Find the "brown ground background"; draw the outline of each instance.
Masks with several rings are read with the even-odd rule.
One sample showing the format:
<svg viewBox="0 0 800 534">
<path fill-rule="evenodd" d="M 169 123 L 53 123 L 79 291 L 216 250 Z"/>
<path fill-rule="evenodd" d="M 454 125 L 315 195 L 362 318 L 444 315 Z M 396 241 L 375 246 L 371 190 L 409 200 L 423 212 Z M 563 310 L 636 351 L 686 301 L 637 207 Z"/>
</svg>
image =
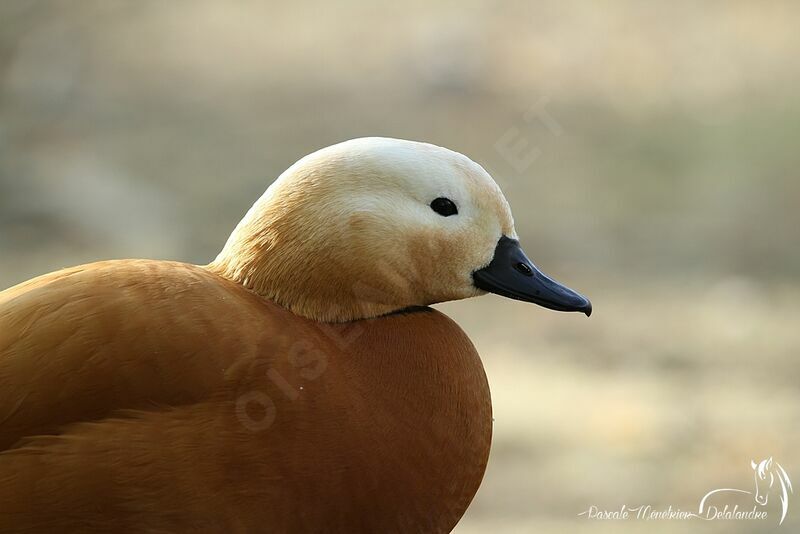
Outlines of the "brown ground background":
<svg viewBox="0 0 800 534">
<path fill-rule="evenodd" d="M 800 181 L 797 170 L 800 129 L 800 5 L 792 2 L 493 2 L 487 1 L 379 3 L 355 0 L 324 4 L 190 1 L 7 1 L 0 2 L 0 288 L 67 265 L 114 257 L 154 257 L 204 263 L 213 257 L 242 213 L 284 168 L 313 149 L 352 137 L 382 135 L 431 141 L 466 153 L 489 169 L 507 193 L 527 252 L 542 268 L 592 297 L 596 312 L 590 320 L 491 297 L 440 306 L 469 332 L 483 356 L 494 394 L 496 439 L 485 483 L 456 533 L 587 532 L 707 532 L 758 533 L 775 530 L 778 498 L 772 495 L 767 522 L 595 522 L 577 516 L 592 504 L 613 510 L 624 504 L 693 509 L 704 493 L 718 487 L 752 488 L 751 460 L 773 456 L 800 485 L 800 242 Z M 800 529 L 800 504 L 790 499 L 789 517 L 778 533 Z"/>
</svg>

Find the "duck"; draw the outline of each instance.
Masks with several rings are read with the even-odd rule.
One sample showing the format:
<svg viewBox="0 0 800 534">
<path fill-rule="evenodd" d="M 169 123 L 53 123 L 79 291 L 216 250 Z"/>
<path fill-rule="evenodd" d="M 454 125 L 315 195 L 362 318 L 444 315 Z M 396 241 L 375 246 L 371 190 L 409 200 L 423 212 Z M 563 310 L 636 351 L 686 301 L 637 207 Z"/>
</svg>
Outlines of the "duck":
<svg viewBox="0 0 800 534">
<path fill-rule="evenodd" d="M 431 305 L 493 293 L 560 311 L 592 314 L 589 299 L 543 274 L 521 249 L 508 201 L 486 170 L 462 154 L 428 143 L 372 137 L 345 141 L 306 155 L 281 174 L 240 221 L 217 257 L 207 265 L 139 259 L 102 261 L 48 273 L 0 292 L 0 531 L 9 532 L 449 533 L 464 514 L 480 486 L 488 462 L 493 425 L 489 385 L 478 351 L 456 323 Z"/>
</svg>

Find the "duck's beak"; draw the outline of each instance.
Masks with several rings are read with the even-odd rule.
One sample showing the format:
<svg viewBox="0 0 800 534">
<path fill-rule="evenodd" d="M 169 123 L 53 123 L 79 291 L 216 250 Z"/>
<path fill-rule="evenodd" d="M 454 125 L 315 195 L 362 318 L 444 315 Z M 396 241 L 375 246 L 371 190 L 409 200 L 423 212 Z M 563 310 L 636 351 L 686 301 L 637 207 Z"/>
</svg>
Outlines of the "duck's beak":
<svg viewBox="0 0 800 534">
<path fill-rule="evenodd" d="M 517 240 L 502 236 L 498 242 L 493 258 L 489 265 L 473 273 L 474 285 L 480 289 L 514 299 L 534 303 L 549 309 L 560 311 L 578 311 L 590 316 L 592 312 L 591 302 L 585 297 L 546 276 L 529 260 L 521 248 Z"/>
</svg>

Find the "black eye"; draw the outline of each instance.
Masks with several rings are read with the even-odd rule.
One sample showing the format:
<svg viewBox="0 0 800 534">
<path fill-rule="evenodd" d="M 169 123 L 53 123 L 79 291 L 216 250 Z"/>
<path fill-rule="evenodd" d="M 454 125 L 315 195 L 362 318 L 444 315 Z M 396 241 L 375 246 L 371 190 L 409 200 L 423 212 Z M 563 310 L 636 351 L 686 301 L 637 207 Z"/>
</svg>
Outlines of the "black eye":
<svg viewBox="0 0 800 534">
<path fill-rule="evenodd" d="M 454 215 L 458 213 L 457 207 L 449 198 L 440 197 L 433 200 L 430 205 L 433 210 L 437 213 L 443 216 L 449 216 Z"/>
</svg>

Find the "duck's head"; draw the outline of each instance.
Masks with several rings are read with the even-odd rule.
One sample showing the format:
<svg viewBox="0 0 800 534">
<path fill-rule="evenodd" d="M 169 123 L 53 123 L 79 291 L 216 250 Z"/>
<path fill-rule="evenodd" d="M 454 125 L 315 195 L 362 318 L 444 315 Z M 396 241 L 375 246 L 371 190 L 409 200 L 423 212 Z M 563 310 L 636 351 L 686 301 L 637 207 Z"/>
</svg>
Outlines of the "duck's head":
<svg viewBox="0 0 800 534">
<path fill-rule="evenodd" d="M 361 138 L 330 146 L 304 157 L 283 173 L 245 215 L 210 269 L 303 316 L 322 321 L 343 321 L 373 317 L 412 307 L 475 296 L 490 292 L 557 310 L 591 313 L 590 300 L 543 275 L 520 249 L 508 203 L 496 183 L 482 167 L 461 154 L 430 144 L 383 138 Z"/>
</svg>

